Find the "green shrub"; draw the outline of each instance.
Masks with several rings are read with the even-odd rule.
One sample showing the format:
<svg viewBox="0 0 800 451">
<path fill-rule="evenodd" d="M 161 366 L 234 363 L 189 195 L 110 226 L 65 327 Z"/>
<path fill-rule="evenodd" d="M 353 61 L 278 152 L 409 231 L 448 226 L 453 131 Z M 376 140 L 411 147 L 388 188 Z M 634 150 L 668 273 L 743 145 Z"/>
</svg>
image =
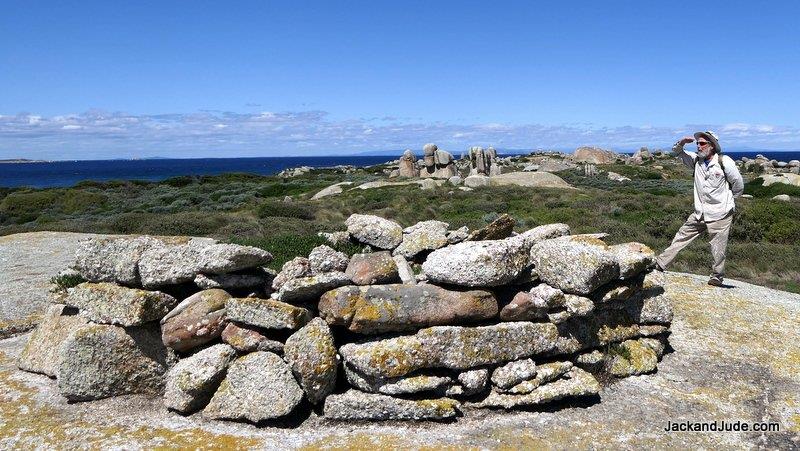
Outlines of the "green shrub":
<svg viewBox="0 0 800 451">
<path fill-rule="evenodd" d="M 75 189 L 71 189 L 66 191 L 61 199 L 62 205 L 62 211 L 67 214 L 72 214 L 79 213 L 101 209 L 105 206 L 107 199 L 105 195 L 95 192 Z"/>
<path fill-rule="evenodd" d="M 86 281 L 82 276 L 75 274 L 64 274 L 55 276 L 50 279 L 50 283 L 55 285 L 58 290 L 67 290 L 68 288 L 72 288 Z"/>
<path fill-rule="evenodd" d="M 764 179 L 759 177 L 749 182 L 745 183 L 744 189 L 744 193 L 759 198 L 771 198 L 777 195 L 784 194 L 792 196 L 800 197 L 800 187 L 784 183 L 774 183 L 768 186 L 763 185 Z"/>
<path fill-rule="evenodd" d="M 11 193 L 4 198 L 0 204 L 0 211 L 6 215 L 13 221 L 19 224 L 33 221 L 44 212 L 55 208 L 60 198 L 60 193 L 54 190 L 38 190 L 36 191 L 20 191 Z"/>
<path fill-rule="evenodd" d="M 198 177 L 192 176 L 178 176 L 176 177 L 172 177 L 164 180 L 158 183 L 161 184 L 166 185 L 174 187 L 184 187 L 196 182 Z"/>
<path fill-rule="evenodd" d="M 297 218 L 307 220 L 314 220 L 314 210 L 312 207 L 296 202 L 270 201 L 266 201 L 259 205 L 257 211 L 257 215 L 262 218 L 271 217 L 280 217 Z"/>
<path fill-rule="evenodd" d="M 772 224 L 767 231 L 764 236 L 766 240 L 773 243 L 792 244 L 800 243 L 800 222 L 783 219 Z"/>
</svg>

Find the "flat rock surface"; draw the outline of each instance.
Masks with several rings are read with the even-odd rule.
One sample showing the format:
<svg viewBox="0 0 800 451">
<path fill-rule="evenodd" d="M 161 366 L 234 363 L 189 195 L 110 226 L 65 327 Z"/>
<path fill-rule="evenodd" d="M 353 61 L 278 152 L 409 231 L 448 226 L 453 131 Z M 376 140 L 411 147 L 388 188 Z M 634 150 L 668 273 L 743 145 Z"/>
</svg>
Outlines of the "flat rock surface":
<svg viewBox="0 0 800 451">
<path fill-rule="evenodd" d="M 27 330 L 36 324 L 49 303 L 49 280 L 72 262 L 80 240 L 85 238 L 102 236 L 93 234 L 61 232 L 32 232 L 0 236 L 0 339 L 15 332 Z"/>
<path fill-rule="evenodd" d="M 466 416 L 451 423 L 345 423 L 324 421 L 311 411 L 297 428 L 286 428 L 284 423 L 256 427 L 248 424 L 208 421 L 197 415 L 186 417 L 165 411 L 161 399 L 135 395 L 71 405 L 58 395 L 55 381 L 44 376 L 18 371 L 13 363 L 28 336 L 20 336 L 0 341 L 0 448 L 69 448 L 83 446 L 108 448 L 205 447 L 210 443 L 223 448 L 415 448 L 434 445 L 456 448 L 612 448 L 616 449 L 669 448 L 741 449 L 752 448 L 792 449 L 800 444 L 800 296 L 726 279 L 731 288 L 714 288 L 705 284 L 707 277 L 667 272 L 666 292 L 674 298 L 675 315 L 670 342 L 675 351 L 665 355 L 655 374 L 632 377 L 603 388 L 599 402 L 520 411 L 499 412 L 467 410 Z M 778 422 L 781 432 L 664 432 L 667 422 L 688 421 L 711 421 Z"/>
</svg>

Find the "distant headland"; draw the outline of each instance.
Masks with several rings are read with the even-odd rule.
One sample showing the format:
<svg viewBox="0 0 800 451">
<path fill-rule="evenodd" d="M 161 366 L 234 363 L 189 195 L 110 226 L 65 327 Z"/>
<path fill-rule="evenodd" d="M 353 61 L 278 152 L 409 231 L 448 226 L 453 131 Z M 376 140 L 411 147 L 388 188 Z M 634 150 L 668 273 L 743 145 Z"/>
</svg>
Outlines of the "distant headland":
<svg viewBox="0 0 800 451">
<path fill-rule="evenodd" d="M 20 159 L 0 159 L 0 164 L 11 164 L 32 163 L 38 163 L 49 162 L 46 160 L 40 160 Z"/>
</svg>

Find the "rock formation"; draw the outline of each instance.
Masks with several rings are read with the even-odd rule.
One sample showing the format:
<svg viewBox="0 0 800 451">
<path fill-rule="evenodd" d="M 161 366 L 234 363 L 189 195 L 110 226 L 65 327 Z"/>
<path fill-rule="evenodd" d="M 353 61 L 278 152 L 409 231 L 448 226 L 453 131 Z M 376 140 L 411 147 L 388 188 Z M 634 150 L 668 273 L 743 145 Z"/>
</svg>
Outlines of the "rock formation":
<svg viewBox="0 0 800 451">
<path fill-rule="evenodd" d="M 488 176 L 499 175 L 501 172 L 498 164 L 496 151 L 493 147 L 489 147 L 485 150 L 481 147 L 475 146 L 469 148 L 470 170 L 469 175 L 483 175 Z"/>
<path fill-rule="evenodd" d="M 86 401 L 129 394 L 163 396 L 165 408 L 185 414 L 199 412 L 204 418 L 259 423 L 293 415 L 304 403 L 319 405 L 323 417 L 334 420 L 443 420 L 483 408 L 502 409 L 536 406 L 561 399 L 594 396 L 602 390 L 596 374 L 610 379 L 653 372 L 666 348 L 673 311 L 657 273 L 649 273 L 655 253 L 639 242 L 609 246 L 595 235 L 570 235 L 566 224 L 548 224 L 514 235 L 514 220 L 506 215 L 473 234 L 440 221 L 424 221 L 405 228 L 393 221 L 369 215 L 353 215 L 346 221 L 348 239 L 377 250 L 350 257 L 324 245 L 290 261 L 253 296 L 197 285 L 197 275 L 255 274 L 270 254 L 259 249 L 223 244 L 212 240 L 169 237 L 98 238 L 83 244 L 74 266 L 91 281 L 70 289 L 63 304 L 50 308 L 19 359 L 19 368 L 57 377 L 59 392 L 70 401 Z M 422 274 L 414 274 L 409 260 L 421 265 Z"/>
<path fill-rule="evenodd" d="M 423 148 L 423 158 L 419 176 L 425 178 L 429 178 L 448 179 L 454 176 L 458 175 L 452 154 L 443 150 L 439 150 L 437 146 L 432 143 L 427 143 Z"/>
<path fill-rule="evenodd" d="M 406 149 L 402 155 L 399 160 L 398 176 L 403 177 L 418 177 L 420 174 L 420 172 L 416 165 L 417 159 L 413 152 L 409 149 Z"/>
<path fill-rule="evenodd" d="M 594 147 L 578 147 L 572 155 L 572 160 L 577 163 L 604 164 L 611 164 L 617 161 L 620 156 L 612 151 Z"/>
</svg>

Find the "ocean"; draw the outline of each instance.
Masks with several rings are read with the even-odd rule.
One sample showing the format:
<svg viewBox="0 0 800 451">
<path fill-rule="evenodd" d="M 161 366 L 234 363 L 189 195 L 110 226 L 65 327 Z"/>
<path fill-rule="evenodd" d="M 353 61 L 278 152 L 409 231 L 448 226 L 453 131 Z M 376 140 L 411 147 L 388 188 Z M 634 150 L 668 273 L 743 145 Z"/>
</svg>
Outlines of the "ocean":
<svg viewBox="0 0 800 451">
<path fill-rule="evenodd" d="M 299 166 L 324 167 L 343 165 L 366 166 L 380 164 L 398 158 L 384 155 L 385 156 L 333 156 L 246 158 L 171 159 L 133 160 L 98 160 L 64 161 L 33 163 L 12 163 L 0 164 L 0 187 L 20 187 L 25 186 L 39 188 L 72 186 L 81 181 L 136 180 L 157 181 L 176 176 L 187 175 L 214 175 L 233 172 L 243 172 L 264 175 L 273 175 L 285 169 Z M 744 156 L 751 158 L 760 153 L 768 158 L 787 162 L 793 159 L 800 159 L 800 152 L 795 151 L 787 152 L 751 151 L 747 152 L 725 152 L 735 160 Z"/>
</svg>

